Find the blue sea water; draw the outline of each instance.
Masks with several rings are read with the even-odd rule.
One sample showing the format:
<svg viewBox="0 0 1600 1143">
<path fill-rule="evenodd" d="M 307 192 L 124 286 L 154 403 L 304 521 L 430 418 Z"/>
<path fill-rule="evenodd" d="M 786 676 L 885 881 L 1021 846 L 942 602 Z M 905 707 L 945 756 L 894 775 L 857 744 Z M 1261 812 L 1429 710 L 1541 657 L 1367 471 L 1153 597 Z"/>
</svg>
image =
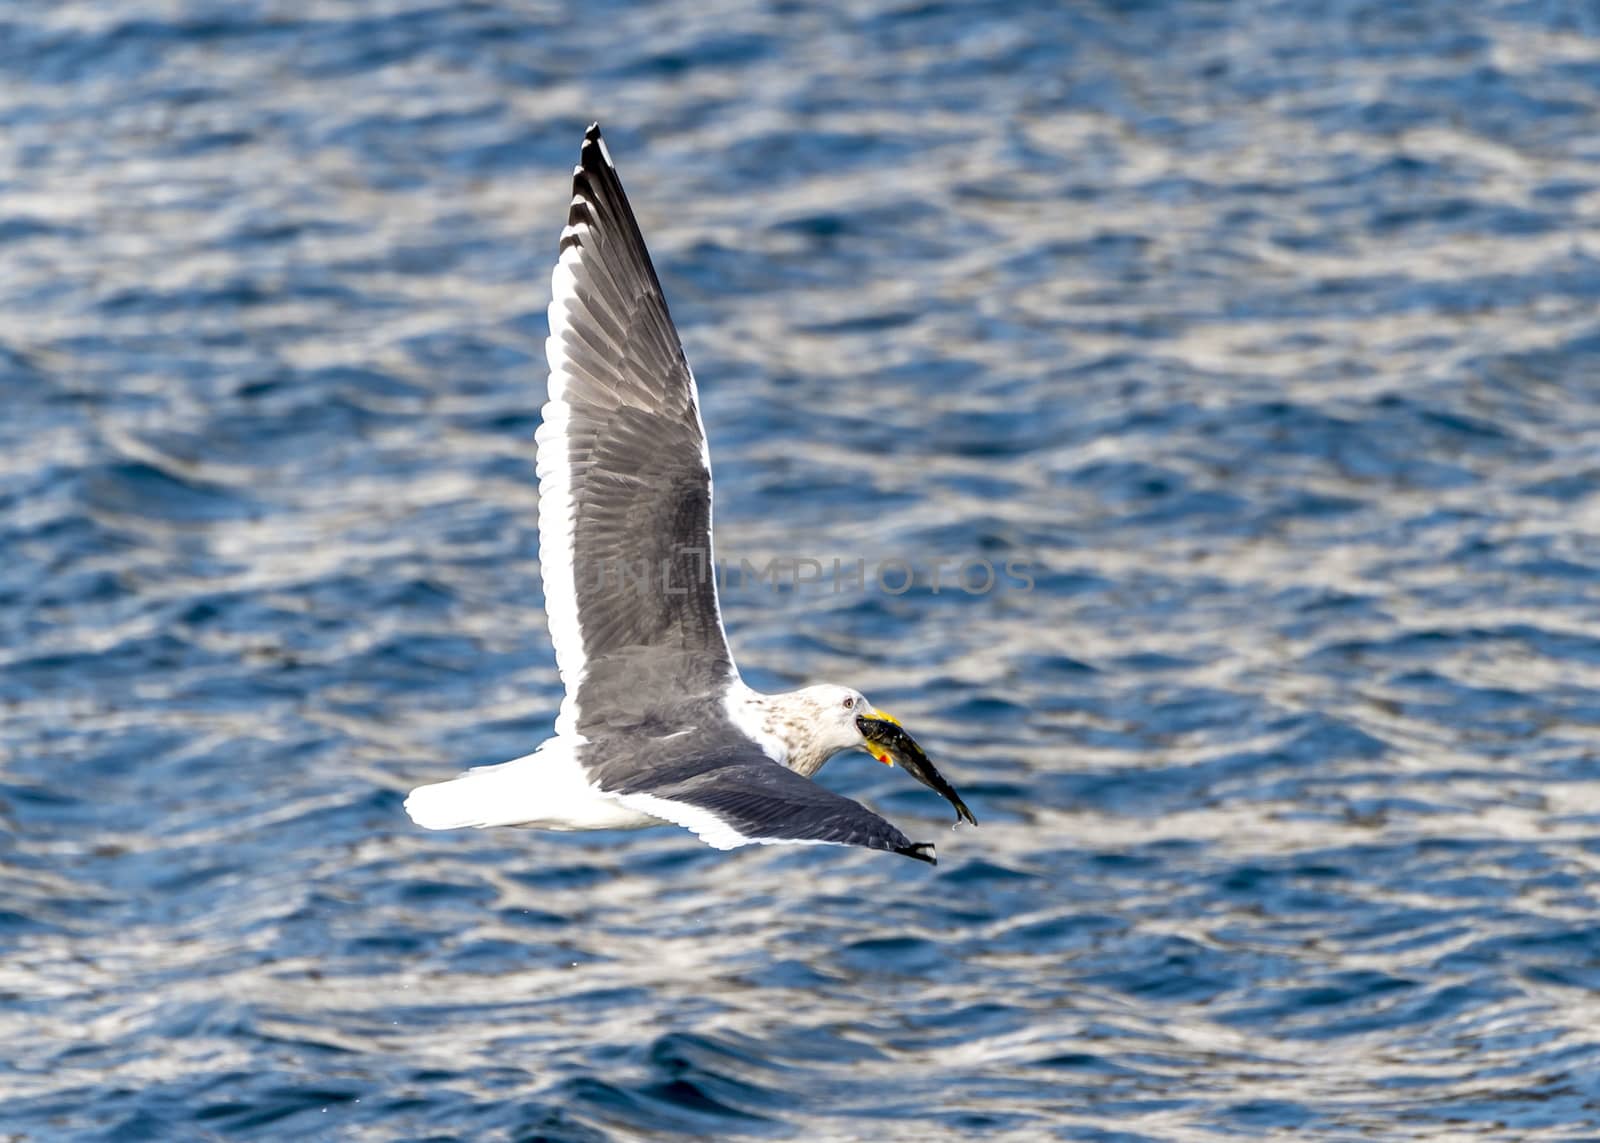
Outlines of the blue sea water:
<svg viewBox="0 0 1600 1143">
<path fill-rule="evenodd" d="M 1588 1139 L 1600 1134 L 1600 22 L 1591 4 L 1322 2 L 630 4 L 106 0 L 0 9 L 0 1053 L 0 1135 L 29 1140 L 803 1139 L 808 1140 Z M 728 588 L 726 626 L 752 683 L 848 682 L 906 721 L 983 822 L 951 832 L 949 807 L 900 772 L 841 756 L 822 778 L 939 846 L 939 867 L 831 846 L 710 851 L 686 834 L 423 833 L 400 810 L 408 787 L 525 752 L 547 732 L 561 694 L 540 608 L 534 468 L 549 273 L 582 127 L 604 122 L 698 374 L 717 475 L 720 558 L 817 561 L 819 583 Z"/>
</svg>

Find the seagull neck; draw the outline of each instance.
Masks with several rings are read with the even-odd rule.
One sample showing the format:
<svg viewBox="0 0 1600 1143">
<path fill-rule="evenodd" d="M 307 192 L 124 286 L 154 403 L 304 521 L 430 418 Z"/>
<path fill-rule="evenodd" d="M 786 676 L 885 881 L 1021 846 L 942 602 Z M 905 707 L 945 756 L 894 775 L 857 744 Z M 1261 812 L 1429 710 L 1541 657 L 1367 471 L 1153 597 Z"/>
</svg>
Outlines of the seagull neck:
<svg viewBox="0 0 1600 1143">
<path fill-rule="evenodd" d="M 780 721 L 777 717 L 775 698 L 750 688 L 739 679 L 735 678 L 727 693 L 725 703 L 728 716 L 736 728 L 758 743 L 765 753 L 784 765 L 788 764 L 789 746 L 780 732 Z"/>
<path fill-rule="evenodd" d="M 819 769 L 826 756 L 817 756 L 809 749 L 802 709 L 809 704 L 796 691 L 770 695 L 758 692 L 737 679 L 727 694 L 726 705 L 729 718 L 739 730 L 757 742 L 768 756 L 808 777 Z"/>
</svg>

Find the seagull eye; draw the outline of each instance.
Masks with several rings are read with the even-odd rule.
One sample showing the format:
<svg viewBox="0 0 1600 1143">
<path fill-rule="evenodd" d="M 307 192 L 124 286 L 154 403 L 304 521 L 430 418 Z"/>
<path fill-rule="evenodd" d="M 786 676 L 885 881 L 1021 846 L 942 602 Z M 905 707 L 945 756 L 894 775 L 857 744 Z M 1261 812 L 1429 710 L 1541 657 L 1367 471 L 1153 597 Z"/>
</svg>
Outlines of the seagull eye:
<svg viewBox="0 0 1600 1143">
<path fill-rule="evenodd" d="M 852 709 L 855 707 L 856 701 L 854 697 L 848 697 L 843 700 L 842 705 L 844 709 Z"/>
</svg>

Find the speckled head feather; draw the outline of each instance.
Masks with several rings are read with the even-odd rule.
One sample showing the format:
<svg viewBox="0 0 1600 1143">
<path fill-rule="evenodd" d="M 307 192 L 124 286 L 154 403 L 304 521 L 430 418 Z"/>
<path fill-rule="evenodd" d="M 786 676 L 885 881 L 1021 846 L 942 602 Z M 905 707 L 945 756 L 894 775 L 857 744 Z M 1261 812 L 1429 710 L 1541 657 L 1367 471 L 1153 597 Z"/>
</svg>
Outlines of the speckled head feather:
<svg viewBox="0 0 1600 1143">
<path fill-rule="evenodd" d="M 747 716 L 767 736 L 781 745 L 782 757 L 777 758 L 792 770 L 806 777 L 814 775 L 834 755 L 848 749 L 862 746 L 865 740 L 855 722 L 857 716 L 875 709 L 860 692 L 841 686 L 822 684 L 794 691 L 768 695 L 750 691 L 744 699 Z"/>
</svg>

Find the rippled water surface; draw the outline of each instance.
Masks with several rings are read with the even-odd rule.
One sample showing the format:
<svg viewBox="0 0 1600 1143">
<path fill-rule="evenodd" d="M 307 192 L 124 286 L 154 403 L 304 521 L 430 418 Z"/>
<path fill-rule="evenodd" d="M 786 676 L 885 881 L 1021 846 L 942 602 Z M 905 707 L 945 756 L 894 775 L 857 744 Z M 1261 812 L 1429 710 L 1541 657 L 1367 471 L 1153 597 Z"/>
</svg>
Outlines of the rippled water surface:
<svg viewBox="0 0 1600 1143">
<path fill-rule="evenodd" d="M 1231 1137 L 1578 1139 L 1600 1137 L 1600 144 L 1600 24 L 1591 5 L 1322 3 L 671 5 L 134 2 L 11 4 L 0 15 L 0 1133 L 11 1139 L 449 1139 L 1186 1140 Z M 868 583 L 728 590 L 727 625 L 748 679 L 769 688 L 825 679 L 855 685 L 911 725 L 983 822 L 952 833 L 948 807 L 903 774 L 848 755 L 822 777 L 940 847 L 939 867 L 835 847 L 711 851 L 680 830 L 588 835 L 418 831 L 399 808 L 409 786 L 524 752 L 547 732 L 560 696 L 538 590 L 534 464 L 548 277 L 581 131 L 603 120 L 699 374 L 717 476 L 720 556 L 868 561 Z M 947 577 L 981 560 L 1027 573 L 969 593 Z M 897 558 L 919 581 L 894 595 L 869 570 Z"/>
</svg>

